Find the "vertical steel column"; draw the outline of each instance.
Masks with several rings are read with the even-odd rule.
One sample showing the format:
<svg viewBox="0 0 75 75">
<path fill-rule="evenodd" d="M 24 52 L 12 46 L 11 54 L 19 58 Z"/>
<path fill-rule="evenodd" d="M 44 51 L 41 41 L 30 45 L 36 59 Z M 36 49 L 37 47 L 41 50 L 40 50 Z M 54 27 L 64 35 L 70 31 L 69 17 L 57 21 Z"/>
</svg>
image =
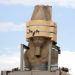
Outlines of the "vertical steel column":
<svg viewBox="0 0 75 75">
<path fill-rule="evenodd" d="M 48 71 L 50 71 L 51 61 L 51 52 L 52 46 L 52 42 L 50 40 L 49 46 L 49 50 L 48 61 Z"/>
<path fill-rule="evenodd" d="M 24 64 L 24 51 L 23 44 L 21 44 L 21 53 L 20 64 L 20 68 L 22 72 L 24 68 L 23 62 Z"/>
</svg>

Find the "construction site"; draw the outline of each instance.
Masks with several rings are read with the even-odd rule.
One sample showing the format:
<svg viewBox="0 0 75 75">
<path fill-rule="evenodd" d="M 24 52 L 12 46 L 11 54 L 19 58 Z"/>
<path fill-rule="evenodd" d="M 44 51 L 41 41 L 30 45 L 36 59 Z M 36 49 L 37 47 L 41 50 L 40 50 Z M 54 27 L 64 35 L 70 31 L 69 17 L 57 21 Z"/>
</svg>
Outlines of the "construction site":
<svg viewBox="0 0 75 75">
<path fill-rule="evenodd" d="M 26 41 L 28 42 L 28 46 L 24 44 L 21 44 L 20 57 L 20 70 L 19 68 L 15 68 L 10 71 L 1 71 L 1 75 L 70 75 L 69 73 L 69 69 L 64 67 L 64 65 L 61 69 L 58 65 L 58 55 L 61 54 L 61 48 L 58 46 L 57 45 L 58 41 L 57 43 L 57 29 L 58 25 L 52 20 L 52 6 L 46 5 L 36 5 L 34 8 L 33 13 L 30 20 L 26 23 Z"/>
</svg>

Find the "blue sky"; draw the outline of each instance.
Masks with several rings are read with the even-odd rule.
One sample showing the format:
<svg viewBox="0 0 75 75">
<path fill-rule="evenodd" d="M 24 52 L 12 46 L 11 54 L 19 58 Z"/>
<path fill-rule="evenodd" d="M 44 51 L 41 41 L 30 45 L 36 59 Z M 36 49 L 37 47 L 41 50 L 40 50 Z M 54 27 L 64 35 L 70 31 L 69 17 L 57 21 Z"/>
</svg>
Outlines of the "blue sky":
<svg viewBox="0 0 75 75">
<path fill-rule="evenodd" d="M 19 2 L 16 0 L 16 3 L 15 0 L 13 0 L 13 3 L 12 0 L 10 0 L 10 2 L 7 0 L 8 1 L 3 0 L 3 1 L 0 0 L 0 57 L 2 60 L 0 62 L 1 65 L 4 65 L 5 64 L 2 69 L 5 69 L 7 63 L 8 65 L 8 62 L 7 62 L 3 64 L 2 63 L 4 62 L 1 62 L 10 58 L 7 57 L 12 57 L 9 59 L 13 58 L 11 62 L 15 61 L 16 59 L 16 62 L 14 62 L 15 64 L 19 62 L 20 46 L 21 43 L 27 44 L 26 41 L 25 32 L 25 28 L 26 22 L 30 20 L 34 6 L 32 4 L 34 3 L 30 4 L 32 3 L 30 2 L 34 0 L 28 0 L 28 1 L 24 0 L 24 3 L 23 0 L 22 0 Z M 72 53 L 75 54 L 75 43 L 74 45 L 75 41 L 75 7 L 74 5 L 75 1 L 73 0 L 71 3 L 71 0 L 67 1 L 69 0 L 60 0 L 62 1 L 56 0 L 57 1 L 53 0 L 56 2 L 54 4 L 53 2 L 52 17 L 53 21 L 57 23 L 58 29 L 58 46 L 60 46 L 62 51 L 64 51 L 68 53 L 69 54 L 70 52 L 74 52 Z M 13 63 L 9 63 L 12 64 L 11 68 L 13 67 Z M 40 1 L 44 2 L 42 0 Z M 66 55 L 68 56 L 67 53 Z M 18 56 L 18 61 L 17 59 Z M 8 68 L 10 68 L 9 66 Z"/>
</svg>

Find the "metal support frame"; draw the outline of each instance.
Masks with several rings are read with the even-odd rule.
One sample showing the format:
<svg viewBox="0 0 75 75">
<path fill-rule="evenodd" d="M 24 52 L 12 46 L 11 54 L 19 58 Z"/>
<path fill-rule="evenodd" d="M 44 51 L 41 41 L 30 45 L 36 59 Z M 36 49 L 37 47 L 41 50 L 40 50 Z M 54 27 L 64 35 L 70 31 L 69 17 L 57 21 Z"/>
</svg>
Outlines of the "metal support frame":
<svg viewBox="0 0 75 75">
<path fill-rule="evenodd" d="M 20 54 L 21 52 L 20 57 L 21 55 L 20 60 L 20 70 L 23 71 L 24 71 L 25 66 L 24 57 L 24 49 L 29 49 L 29 47 L 23 44 L 20 45 L 21 49 L 21 50 Z"/>
<path fill-rule="evenodd" d="M 48 61 L 48 71 L 50 71 L 51 61 L 51 52 L 52 46 L 52 42 L 50 40 L 49 46 L 49 50 Z"/>
<path fill-rule="evenodd" d="M 23 71 L 24 69 L 24 47 L 23 46 L 25 45 L 21 44 L 21 53 L 20 64 L 20 70 Z"/>
</svg>

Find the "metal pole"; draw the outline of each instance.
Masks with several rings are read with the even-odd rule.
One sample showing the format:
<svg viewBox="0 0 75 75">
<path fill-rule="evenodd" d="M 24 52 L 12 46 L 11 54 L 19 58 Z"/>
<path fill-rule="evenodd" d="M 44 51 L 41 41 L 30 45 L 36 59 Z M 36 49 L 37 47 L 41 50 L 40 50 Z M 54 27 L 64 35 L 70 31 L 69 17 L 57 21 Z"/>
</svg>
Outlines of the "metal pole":
<svg viewBox="0 0 75 75">
<path fill-rule="evenodd" d="M 24 67 L 23 62 L 24 58 L 23 60 L 24 56 L 23 52 L 24 52 L 23 44 L 21 44 L 21 55 L 20 64 L 20 68 L 22 72 L 23 70 L 23 65 Z"/>
<path fill-rule="evenodd" d="M 49 46 L 49 50 L 48 61 L 48 71 L 50 71 L 51 61 L 51 52 L 52 46 L 52 42 L 50 40 Z"/>
</svg>

